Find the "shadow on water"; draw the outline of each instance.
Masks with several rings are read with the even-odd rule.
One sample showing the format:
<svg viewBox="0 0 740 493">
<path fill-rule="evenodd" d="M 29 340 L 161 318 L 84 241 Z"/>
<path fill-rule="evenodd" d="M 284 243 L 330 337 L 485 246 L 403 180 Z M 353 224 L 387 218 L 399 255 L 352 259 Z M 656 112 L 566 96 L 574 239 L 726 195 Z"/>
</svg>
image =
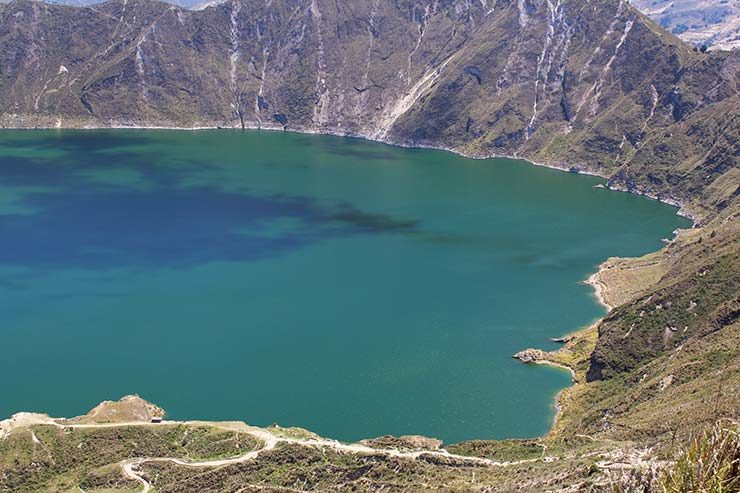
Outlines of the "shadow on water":
<svg viewBox="0 0 740 493">
<path fill-rule="evenodd" d="M 233 192 L 210 186 L 180 187 L 184 183 L 208 173 L 219 166 L 198 160 L 178 159 L 163 166 L 161 155 L 146 147 L 157 139 L 139 133 L 97 131 L 48 133 L 44 139 L 25 140 L 22 133 L 0 146 L 31 152 L 41 150 L 54 151 L 53 155 L 0 155 L 0 185 L 7 187 L 43 187 L 45 191 L 22 194 L 14 203 L 27 210 L 22 213 L 0 215 L 0 238 L 4 242 L 0 254 L 0 265 L 52 268 L 80 267 L 97 269 L 127 266 L 181 266 L 217 261 L 248 261 L 270 257 L 326 239 L 357 234 L 410 233 L 416 230 L 417 222 L 359 210 L 348 203 L 328 203 L 301 196 L 249 194 L 249 190 Z M 134 172 L 147 187 L 139 191 L 129 183 L 101 182 L 99 174 L 111 170 Z M 336 147 L 334 143 L 322 139 L 322 146 Z"/>
<path fill-rule="evenodd" d="M 47 186 L 51 187 L 70 186 L 78 186 L 81 180 L 90 178 L 92 173 L 109 171 L 115 169 L 124 169 L 138 173 L 151 184 L 159 186 L 175 185 L 185 180 L 195 172 L 202 173 L 209 168 L 196 162 L 179 161 L 176 166 L 165 166 L 157 165 L 158 157 L 155 153 L 129 152 L 118 151 L 108 153 L 104 156 L 89 154 L 76 155 L 72 164 L 64 158 L 52 158 L 0 157 L 0 185 L 13 186 Z M 113 163 L 126 163 L 125 167 Z M 60 165 L 60 160 L 66 164 Z"/>
<path fill-rule="evenodd" d="M 3 241 L 0 264 L 25 266 L 103 268 L 125 266 L 183 266 L 215 261 L 249 261 L 273 256 L 326 239 L 357 234 L 396 233 L 413 232 L 417 223 L 379 214 L 366 213 L 346 204 L 320 204 L 308 198 L 284 196 L 252 196 L 241 193 L 230 193 L 211 188 L 199 188 L 182 190 L 160 189 L 153 192 L 100 188 L 90 191 L 89 183 L 84 191 L 66 191 L 26 194 L 21 205 L 33 209 L 32 213 L 0 215 L 0 237 Z"/>
<path fill-rule="evenodd" d="M 46 132 L 43 139 L 24 139 L 24 133 L 15 134 L 16 138 L 7 138 L 0 142 L 0 149 L 16 149 L 20 146 L 33 151 L 53 151 L 68 154 L 78 161 L 82 155 L 96 160 L 103 156 L 118 155 L 124 149 L 144 149 L 149 146 L 161 143 L 159 130 L 149 130 L 143 131 L 131 129 L 123 130 L 100 129 L 90 131 L 64 130 L 56 132 Z M 376 160 L 395 161 L 403 158 L 392 148 L 381 148 L 373 143 L 357 138 L 339 138 L 332 136 L 321 136 L 297 134 L 284 134 L 275 133 L 272 138 L 284 137 L 293 146 L 298 145 L 316 149 L 320 152 L 353 159 L 348 164 L 365 160 Z M 217 136 L 228 140 L 233 137 L 232 133 L 221 131 Z M 137 158 L 142 158 L 142 153 L 136 153 Z M 162 156 L 152 155 L 156 158 Z"/>
<path fill-rule="evenodd" d="M 157 141 L 154 136 L 148 136 L 143 133 L 137 132 L 102 130 L 89 131 L 72 131 L 44 132 L 44 139 L 25 139 L 25 133 L 21 131 L 9 134 L 9 138 L 0 140 L 0 148 L 16 149 L 20 145 L 27 149 L 42 150 L 51 150 L 72 153 L 76 156 L 80 154 L 108 152 L 112 149 L 136 146 L 145 146 Z"/>
</svg>

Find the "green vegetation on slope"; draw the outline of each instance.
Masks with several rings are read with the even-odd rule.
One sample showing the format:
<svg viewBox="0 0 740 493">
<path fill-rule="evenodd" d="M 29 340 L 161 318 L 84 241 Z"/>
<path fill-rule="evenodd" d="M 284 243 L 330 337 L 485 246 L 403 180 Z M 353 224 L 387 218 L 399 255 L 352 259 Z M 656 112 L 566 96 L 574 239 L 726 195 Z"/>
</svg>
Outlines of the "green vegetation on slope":
<svg viewBox="0 0 740 493">
<path fill-rule="evenodd" d="M 121 476 L 120 465 L 116 466 L 121 460 L 138 457 L 176 457 L 188 460 L 214 459 L 238 455 L 260 447 L 261 443 L 250 434 L 221 430 L 207 425 L 142 427 L 127 426 L 107 428 L 83 429 L 62 429 L 46 425 L 38 425 L 14 432 L 0 441 L 0 491 L 16 492 L 25 491 L 67 491 L 77 485 L 98 486 L 105 484 L 117 487 L 130 487 L 138 484 Z"/>
</svg>

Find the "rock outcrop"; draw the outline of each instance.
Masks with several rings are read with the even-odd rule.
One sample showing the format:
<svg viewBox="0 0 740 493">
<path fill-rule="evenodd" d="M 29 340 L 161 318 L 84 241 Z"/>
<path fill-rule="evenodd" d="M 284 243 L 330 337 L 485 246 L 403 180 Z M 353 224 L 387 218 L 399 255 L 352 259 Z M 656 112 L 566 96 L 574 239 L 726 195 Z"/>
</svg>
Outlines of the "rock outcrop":
<svg viewBox="0 0 740 493">
<path fill-rule="evenodd" d="M 538 349 L 528 348 L 513 355 L 513 358 L 527 364 L 536 363 L 547 360 L 547 353 L 544 351 Z"/>
<path fill-rule="evenodd" d="M 123 397 L 117 401 L 104 401 L 84 415 L 63 421 L 68 424 L 111 423 L 142 422 L 149 422 L 154 418 L 161 418 L 165 415 L 165 411 L 161 408 L 143 399 L 137 395 L 129 395 Z"/>
</svg>

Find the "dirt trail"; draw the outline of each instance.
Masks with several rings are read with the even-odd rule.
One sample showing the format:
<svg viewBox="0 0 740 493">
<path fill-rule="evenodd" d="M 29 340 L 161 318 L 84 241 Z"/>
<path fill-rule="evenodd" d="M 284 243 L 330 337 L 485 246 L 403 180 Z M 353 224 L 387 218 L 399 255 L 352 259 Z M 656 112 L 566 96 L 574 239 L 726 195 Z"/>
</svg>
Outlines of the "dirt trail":
<svg viewBox="0 0 740 493">
<path fill-rule="evenodd" d="M 314 447 L 326 447 L 342 452 L 354 454 L 380 454 L 392 457 L 415 460 L 424 455 L 435 456 L 487 466 L 507 466 L 536 461 L 540 459 L 531 459 L 516 461 L 501 462 L 479 457 L 464 456 L 450 453 L 445 450 L 426 450 L 404 451 L 393 449 L 375 448 L 360 444 L 348 444 L 328 439 L 301 439 L 276 436 L 266 430 L 236 423 L 224 426 L 208 422 L 209 425 L 223 428 L 229 430 L 247 432 L 264 443 L 260 449 L 248 452 L 236 457 L 224 459 L 197 461 L 187 461 L 172 457 L 153 457 L 132 459 L 124 462 L 123 469 L 126 476 L 142 483 L 143 487 L 142 493 L 147 493 L 151 490 L 151 486 L 136 470 L 141 465 L 152 462 L 169 462 L 180 466 L 200 468 L 207 467 L 220 467 L 245 462 L 255 459 L 261 454 L 273 449 L 280 443 L 293 444 Z M 77 428 L 88 428 L 137 425 L 142 426 L 162 426 L 162 424 L 180 424 L 191 425 L 206 424 L 203 422 L 181 421 L 166 421 L 161 424 L 139 423 L 130 423 L 111 425 L 71 425 Z"/>
<path fill-rule="evenodd" d="M 0 440 L 15 429 L 38 425 L 49 425 L 65 429 L 88 429 L 139 426 L 160 427 L 170 425 L 210 426 L 226 430 L 248 433 L 262 442 L 263 447 L 232 458 L 197 461 L 188 461 L 174 457 L 144 457 L 129 459 L 122 462 L 122 469 L 126 477 L 142 484 L 141 493 L 149 493 L 153 486 L 137 471 L 141 465 L 154 462 L 167 462 L 186 467 L 202 468 L 209 467 L 220 467 L 249 461 L 256 458 L 262 453 L 272 450 L 281 443 L 313 447 L 326 447 L 341 452 L 356 454 L 380 454 L 396 458 L 415 460 L 424 455 L 441 457 L 473 464 L 495 467 L 515 465 L 540 460 L 539 458 L 514 461 L 495 461 L 490 459 L 453 454 L 443 449 L 437 450 L 425 450 L 403 451 L 395 449 L 377 448 L 357 443 L 349 444 L 330 439 L 316 438 L 303 439 L 277 436 L 264 429 L 250 426 L 242 422 L 168 421 L 157 423 L 138 421 L 107 423 L 67 423 L 61 419 L 55 419 L 43 414 L 27 413 L 19 413 L 8 419 L 0 422 Z"/>
</svg>

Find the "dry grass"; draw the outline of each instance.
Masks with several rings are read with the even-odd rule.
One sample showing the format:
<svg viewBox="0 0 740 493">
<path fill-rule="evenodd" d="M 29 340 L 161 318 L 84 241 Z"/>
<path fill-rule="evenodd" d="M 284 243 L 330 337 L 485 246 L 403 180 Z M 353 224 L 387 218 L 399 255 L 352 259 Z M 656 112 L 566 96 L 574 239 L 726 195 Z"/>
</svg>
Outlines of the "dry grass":
<svg viewBox="0 0 740 493">
<path fill-rule="evenodd" d="M 667 493 L 699 492 L 704 493 L 733 493 L 740 492 L 740 427 L 717 424 L 709 431 L 693 439 L 689 445 L 683 452 L 672 468 L 667 471 L 662 481 L 662 489 Z"/>
<path fill-rule="evenodd" d="M 694 437 L 680 453 L 675 463 L 661 471 L 654 465 L 641 469 L 634 469 L 612 480 L 598 491 L 607 493 L 740 493 L 740 428 L 737 424 L 717 423 L 710 429 Z"/>
</svg>

